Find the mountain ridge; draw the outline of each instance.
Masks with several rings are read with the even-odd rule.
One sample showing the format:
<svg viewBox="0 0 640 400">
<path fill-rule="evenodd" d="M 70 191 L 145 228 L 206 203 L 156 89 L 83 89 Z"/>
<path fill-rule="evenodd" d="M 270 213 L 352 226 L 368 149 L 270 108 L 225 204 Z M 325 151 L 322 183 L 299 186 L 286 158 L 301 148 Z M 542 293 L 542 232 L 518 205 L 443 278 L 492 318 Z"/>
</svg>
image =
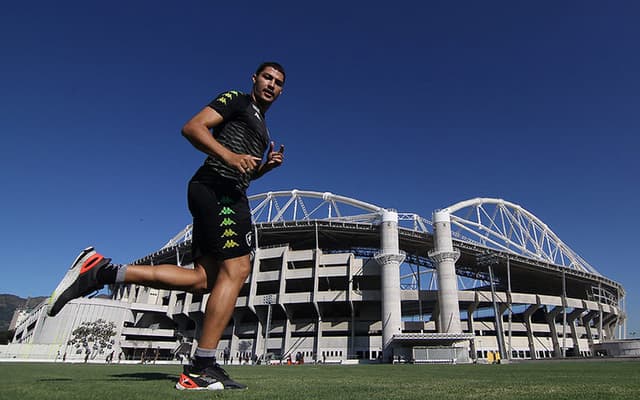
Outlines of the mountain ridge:
<svg viewBox="0 0 640 400">
<path fill-rule="evenodd" d="M 5 331 L 9 329 L 9 325 L 16 309 L 25 308 L 33 308 L 40 304 L 43 301 L 47 299 L 47 296 L 40 296 L 23 298 L 19 296 L 11 294 L 0 294 L 0 331 Z"/>
</svg>

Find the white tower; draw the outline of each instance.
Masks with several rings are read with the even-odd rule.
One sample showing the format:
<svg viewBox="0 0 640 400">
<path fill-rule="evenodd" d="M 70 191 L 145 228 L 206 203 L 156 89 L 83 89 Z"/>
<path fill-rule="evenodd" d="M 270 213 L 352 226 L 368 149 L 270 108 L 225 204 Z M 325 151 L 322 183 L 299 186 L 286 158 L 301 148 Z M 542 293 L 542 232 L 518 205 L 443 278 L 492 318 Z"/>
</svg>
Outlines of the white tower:
<svg viewBox="0 0 640 400">
<path fill-rule="evenodd" d="M 382 222 L 380 226 L 381 250 L 375 257 L 381 269 L 381 295 L 382 311 L 381 309 L 383 354 L 384 359 L 388 360 L 392 357 L 393 351 L 391 344 L 393 335 L 400 334 L 402 329 L 401 320 L 400 277 L 400 265 L 404 260 L 405 256 L 399 252 L 398 231 L 398 217 L 397 212 L 390 210 L 383 210 L 382 215 Z"/>
<path fill-rule="evenodd" d="M 439 319 L 438 331 L 441 333 L 461 333 L 457 279 L 455 271 L 455 264 L 460 254 L 458 250 L 453 248 L 453 243 L 451 234 L 450 217 L 449 212 L 444 210 L 434 211 L 433 218 L 434 242 L 434 250 L 429 252 L 429 256 L 436 264 L 438 283 Z"/>
</svg>

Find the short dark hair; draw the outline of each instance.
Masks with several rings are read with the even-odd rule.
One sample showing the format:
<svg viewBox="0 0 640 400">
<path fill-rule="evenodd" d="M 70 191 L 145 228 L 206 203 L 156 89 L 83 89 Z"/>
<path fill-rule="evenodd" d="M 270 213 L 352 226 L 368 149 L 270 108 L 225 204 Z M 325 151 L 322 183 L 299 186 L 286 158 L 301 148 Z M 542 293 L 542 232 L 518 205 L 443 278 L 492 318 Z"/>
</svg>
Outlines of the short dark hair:
<svg viewBox="0 0 640 400">
<path fill-rule="evenodd" d="M 286 80 L 286 74 L 284 69 L 281 64 L 271 61 L 267 61 L 269 62 L 264 62 L 258 66 L 256 70 L 255 75 L 259 75 L 265 68 L 270 67 L 271 67 L 278 71 L 282 73 L 284 80 Z"/>
</svg>

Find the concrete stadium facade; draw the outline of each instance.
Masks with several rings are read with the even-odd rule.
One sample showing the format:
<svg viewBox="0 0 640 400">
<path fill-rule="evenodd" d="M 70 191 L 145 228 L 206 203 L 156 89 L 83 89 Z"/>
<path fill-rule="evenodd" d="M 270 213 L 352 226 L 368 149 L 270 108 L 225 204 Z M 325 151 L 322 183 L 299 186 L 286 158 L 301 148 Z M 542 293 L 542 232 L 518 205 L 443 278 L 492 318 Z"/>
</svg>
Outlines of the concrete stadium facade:
<svg viewBox="0 0 640 400">
<path fill-rule="evenodd" d="M 603 276 L 570 249 L 543 222 L 517 205 L 498 199 L 472 199 L 434 212 L 433 222 L 415 214 L 402 213 L 330 193 L 293 191 L 260 194 L 251 197 L 256 246 L 252 272 L 238 298 L 234 315 L 219 344 L 219 351 L 228 348 L 234 361 L 270 355 L 276 360 L 302 353 L 306 361 L 333 362 L 466 362 L 495 358 L 532 359 L 572 356 L 591 356 L 594 345 L 624 336 L 624 290 L 621 285 Z M 125 305 L 121 314 L 114 318 L 119 324 L 117 347 L 131 360 L 150 349 L 158 349 L 164 359 L 176 352 L 188 352 L 195 348 L 207 297 L 183 292 L 152 289 L 136 285 L 112 287 L 112 304 Z M 159 251 L 136 260 L 137 264 L 175 263 L 191 269 L 189 226 Z"/>
</svg>

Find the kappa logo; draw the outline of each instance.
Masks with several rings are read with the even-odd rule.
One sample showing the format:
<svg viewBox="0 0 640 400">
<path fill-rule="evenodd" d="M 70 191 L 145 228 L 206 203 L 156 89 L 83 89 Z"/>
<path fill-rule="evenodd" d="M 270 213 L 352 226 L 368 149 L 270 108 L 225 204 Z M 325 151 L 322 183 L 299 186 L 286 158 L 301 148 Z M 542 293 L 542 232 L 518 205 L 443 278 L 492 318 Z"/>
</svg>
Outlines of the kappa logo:
<svg viewBox="0 0 640 400">
<path fill-rule="evenodd" d="M 232 100 L 233 98 L 239 94 L 239 92 L 235 91 L 230 91 L 223 94 L 215 100 L 225 105 L 226 105 L 228 100 Z"/>
<path fill-rule="evenodd" d="M 232 219 L 228 218 L 224 218 L 220 225 L 221 226 L 226 226 L 235 225 L 236 223 Z"/>
<path fill-rule="evenodd" d="M 219 215 L 231 215 L 236 213 L 229 207 L 226 206 L 220 211 Z"/>
<path fill-rule="evenodd" d="M 233 240 L 227 240 L 223 247 L 223 249 L 231 248 L 240 246 L 239 245 L 239 244 Z"/>
<path fill-rule="evenodd" d="M 218 204 L 227 205 L 233 204 L 233 200 L 229 197 L 227 196 L 222 196 Z"/>
<path fill-rule="evenodd" d="M 221 236 L 222 237 L 230 237 L 237 236 L 237 233 L 231 229 L 225 229 L 225 230 Z"/>
</svg>

